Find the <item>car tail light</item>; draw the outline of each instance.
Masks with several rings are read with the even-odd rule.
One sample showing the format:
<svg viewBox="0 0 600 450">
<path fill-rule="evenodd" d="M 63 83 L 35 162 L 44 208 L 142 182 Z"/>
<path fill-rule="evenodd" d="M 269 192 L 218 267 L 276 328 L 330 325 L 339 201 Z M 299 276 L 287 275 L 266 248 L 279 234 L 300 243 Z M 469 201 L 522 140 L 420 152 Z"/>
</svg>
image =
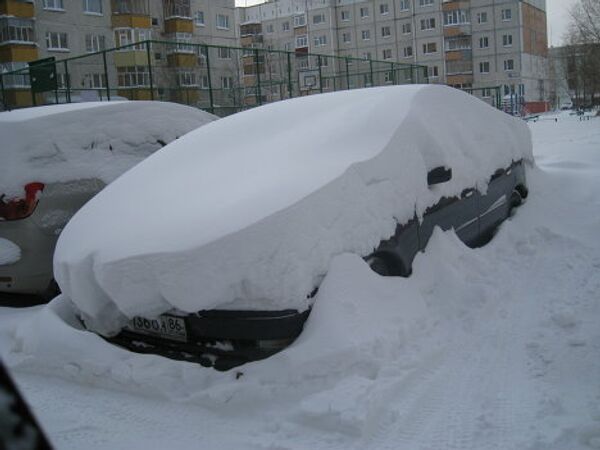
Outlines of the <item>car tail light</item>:
<svg viewBox="0 0 600 450">
<path fill-rule="evenodd" d="M 39 182 L 32 182 L 24 186 L 24 198 L 14 198 L 6 200 L 4 194 L 0 195 L 0 220 L 16 220 L 23 219 L 31 215 L 37 206 L 39 193 L 43 192 L 44 184 Z"/>
</svg>

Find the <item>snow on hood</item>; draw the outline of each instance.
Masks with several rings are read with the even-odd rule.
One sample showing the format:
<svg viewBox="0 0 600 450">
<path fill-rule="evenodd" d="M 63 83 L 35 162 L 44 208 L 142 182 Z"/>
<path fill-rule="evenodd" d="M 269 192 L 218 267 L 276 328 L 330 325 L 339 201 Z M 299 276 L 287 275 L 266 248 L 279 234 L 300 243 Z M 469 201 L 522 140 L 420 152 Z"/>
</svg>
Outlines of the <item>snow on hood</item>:
<svg viewBox="0 0 600 450">
<path fill-rule="evenodd" d="M 152 316 L 168 311 L 193 312 L 205 309 L 259 309 L 308 308 L 307 294 L 321 281 L 333 256 L 347 251 L 364 256 L 394 232 L 397 221 L 403 222 L 444 196 L 460 194 L 464 188 L 476 185 L 485 190 L 492 172 L 522 158 L 533 161 L 530 133 L 525 123 L 500 112 L 472 96 L 444 86 L 416 85 L 364 89 L 305 97 L 274 103 L 225 118 L 186 135 L 146 160 L 104 190 L 75 215 L 61 235 L 55 255 L 55 274 L 62 291 L 77 305 L 89 327 L 105 334 L 117 331 L 130 316 Z M 427 171 L 439 165 L 453 169 L 452 181 L 430 188 L 426 185 Z"/>
<path fill-rule="evenodd" d="M 167 143 L 198 127 L 216 119 L 213 115 L 197 109 L 172 103 L 142 101 L 126 102 L 97 102 L 43 106 L 0 113 L 0 133 L 2 137 L 0 175 L 0 193 L 9 197 L 21 195 L 24 184 L 37 181 L 47 184 L 57 182 L 96 178 L 109 183 L 128 169 Z"/>
</svg>

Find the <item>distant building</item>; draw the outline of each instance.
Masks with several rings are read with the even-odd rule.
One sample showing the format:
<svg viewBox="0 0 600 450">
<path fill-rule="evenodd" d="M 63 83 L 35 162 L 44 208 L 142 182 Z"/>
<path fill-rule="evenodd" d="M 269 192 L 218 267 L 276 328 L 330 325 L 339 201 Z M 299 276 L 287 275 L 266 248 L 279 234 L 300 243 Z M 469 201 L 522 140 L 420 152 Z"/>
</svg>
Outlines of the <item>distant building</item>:
<svg viewBox="0 0 600 450">
<path fill-rule="evenodd" d="M 143 45 L 133 45 L 126 49 L 107 54 L 107 64 L 112 95 L 120 95 L 133 99 L 150 99 L 150 75 L 148 65 L 148 55 L 158 71 L 169 69 L 168 86 L 157 86 L 160 98 L 175 100 L 185 92 L 185 87 L 196 88 L 207 82 L 194 68 L 200 67 L 205 59 L 196 47 L 187 45 L 191 43 L 230 46 L 236 46 L 239 41 L 236 21 L 235 0 L 165 0 L 159 1 L 137 0 L 0 0 L 0 71 L 6 72 L 26 67 L 29 61 L 52 56 L 60 59 L 92 53 L 119 46 L 125 46 L 149 39 L 176 41 L 181 44 L 170 46 L 155 44 L 149 50 Z M 63 89 L 68 85 L 75 96 L 84 91 L 97 92 L 100 96 L 107 83 L 102 54 L 69 63 L 66 71 L 63 64 L 57 65 L 58 86 Z M 4 85 L 6 98 L 12 105 L 25 106 L 32 103 L 29 87 L 29 76 L 5 76 Z M 215 57 L 213 63 L 215 81 L 229 86 L 232 71 L 237 75 L 239 64 L 230 58 Z M 170 92 L 172 86 L 179 88 Z"/>
<path fill-rule="evenodd" d="M 430 82 L 442 83 L 459 88 L 476 90 L 475 94 L 485 98 L 493 95 L 492 88 L 500 86 L 502 96 L 511 107 L 522 106 L 532 112 L 548 108 L 548 68 L 545 0 L 472 0 L 468 1 L 440 0 L 271 0 L 266 3 L 240 9 L 240 31 L 243 46 L 245 37 L 253 33 L 256 37 L 253 46 L 387 61 L 404 62 L 427 65 Z"/>
</svg>

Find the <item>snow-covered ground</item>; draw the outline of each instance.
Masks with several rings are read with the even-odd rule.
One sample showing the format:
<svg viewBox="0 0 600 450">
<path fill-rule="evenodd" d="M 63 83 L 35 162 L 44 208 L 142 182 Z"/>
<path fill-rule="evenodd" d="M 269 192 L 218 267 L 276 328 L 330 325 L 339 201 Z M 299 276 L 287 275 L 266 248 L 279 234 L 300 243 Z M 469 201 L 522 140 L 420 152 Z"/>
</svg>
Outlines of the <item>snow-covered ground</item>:
<svg viewBox="0 0 600 450">
<path fill-rule="evenodd" d="M 302 336 L 292 347 L 274 357 L 224 373 L 154 356 L 131 354 L 79 329 L 68 301 L 57 299 L 48 307 L 0 310 L 0 350 L 53 443 L 60 449 L 98 448 L 321 449 L 531 449 L 600 449 L 600 199 L 600 118 L 584 121 L 560 113 L 558 122 L 549 119 L 530 124 L 538 167 L 529 173 L 530 198 L 487 247 L 468 250 L 452 232 L 436 232 L 424 254 L 418 255 L 409 279 L 379 277 L 358 257 L 347 253 L 334 259 Z"/>
</svg>

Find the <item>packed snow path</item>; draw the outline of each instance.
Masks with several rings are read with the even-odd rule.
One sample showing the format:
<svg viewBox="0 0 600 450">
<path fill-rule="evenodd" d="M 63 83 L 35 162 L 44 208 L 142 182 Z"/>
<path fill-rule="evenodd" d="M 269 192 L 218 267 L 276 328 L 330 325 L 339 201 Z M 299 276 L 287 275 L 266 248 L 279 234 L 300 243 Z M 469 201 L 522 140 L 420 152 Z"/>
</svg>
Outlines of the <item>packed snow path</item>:
<svg viewBox="0 0 600 450">
<path fill-rule="evenodd" d="M 451 233 L 436 233 L 425 253 L 418 256 L 410 279 L 380 278 L 357 257 L 344 254 L 334 261 L 303 335 L 295 345 L 276 357 L 240 368 L 241 377 L 155 357 L 129 354 L 71 326 L 68 306 L 57 301 L 50 307 L 16 311 L 6 308 L 1 310 L 0 342 L 4 356 L 54 444 L 60 449 L 78 448 L 345 449 L 491 449 L 495 450 L 600 449 L 600 138 L 600 118 L 582 122 L 563 114 L 557 122 L 549 120 L 531 124 L 538 167 L 529 173 L 530 199 L 485 248 L 469 250 Z"/>
</svg>

